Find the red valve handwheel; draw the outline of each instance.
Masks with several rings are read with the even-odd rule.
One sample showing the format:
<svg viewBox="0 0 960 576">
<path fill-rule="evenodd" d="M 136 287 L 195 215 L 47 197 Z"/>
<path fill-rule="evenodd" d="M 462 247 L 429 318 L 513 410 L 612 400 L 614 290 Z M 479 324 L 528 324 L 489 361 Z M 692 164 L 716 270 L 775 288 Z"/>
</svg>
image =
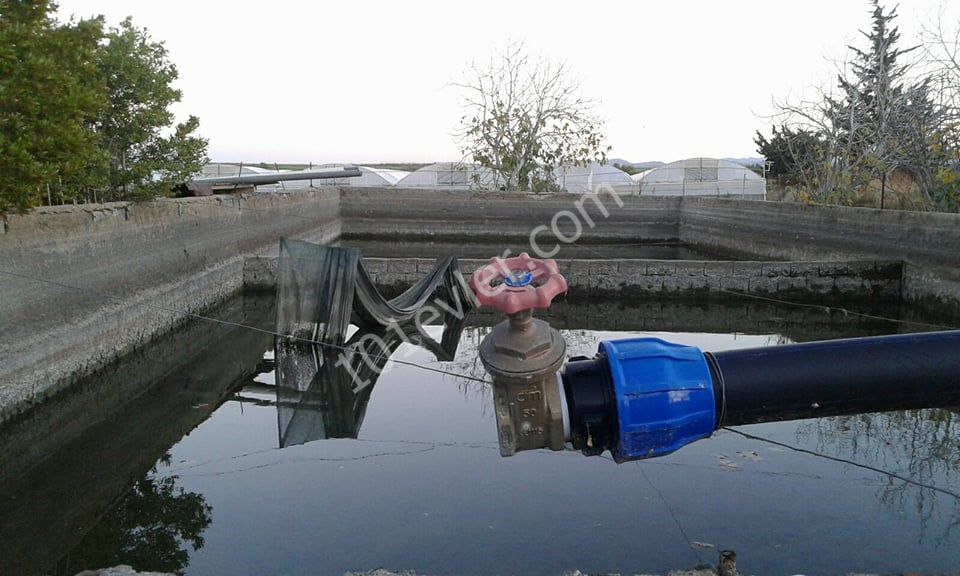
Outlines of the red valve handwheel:
<svg viewBox="0 0 960 576">
<path fill-rule="evenodd" d="M 504 259 L 494 256 L 488 265 L 474 272 L 470 280 L 470 286 L 482 306 L 495 308 L 509 315 L 531 309 L 544 309 L 549 307 L 554 297 L 565 292 L 568 284 L 553 260 L 541 260 L 530 258 L 526 252 L 518 256 Z"/>
</svg>

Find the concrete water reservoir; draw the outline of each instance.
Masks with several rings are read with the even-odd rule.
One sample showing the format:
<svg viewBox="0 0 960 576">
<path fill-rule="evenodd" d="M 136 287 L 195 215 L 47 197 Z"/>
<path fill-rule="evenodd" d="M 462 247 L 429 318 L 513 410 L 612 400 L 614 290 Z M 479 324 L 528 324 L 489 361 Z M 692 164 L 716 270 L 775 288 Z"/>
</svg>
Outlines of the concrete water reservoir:
<svg viewBox="0 0 960 576">
<path fill-rule="evenodd" d="M 452 247 L 462 251 L 464 271 L 479 266 L 493 246 L 521 249 L 533 239 L 568 271 L 571 293 L 549 316 L 584 353 L 609 334 L 663 333 L 710 349 L 958 325 L 960 220 L 955 216 L 711 199 L 626 197 L 581 201 L 568 195 L 531 196 L 432 190 L 330 190 L 45 209 L 4 220 L 0 242 L 4 281 L 0 286 L 0 417 L 3 421 L 3 571 L 79 568 L 70 558 L 105 558 L 146 519 L 134 513 L 145 496 L 185 492 L 205 543 L 181 537 L 189 574 L 221 568 L 294 571 L 308 561 L 332 571 L 386 565 L 432 572 L 500 573 L 522 561 L 528 573 L 559 573 L 566 569 L 653 570 L 692 564 L 699 554 L 679 535 L 673 515 L 696 542 L 736 548 L 756 572 L 794 570 L 837 571 L 838 557 L 822 553 L 820 526 L 856 518 L 836 547 L 862 570 L 895 570 L 903 557 L 921 559 L 923 570 L 949 570 L 955 536 L 942 533 L 955 513 L 955 498 L 911 485 L 884 492 L 884 479 L 857 467 L 811 461 L 727 435 L 642 469 L 554 453 L 504 461 L 489 446 L 493 429 L 485 390 L 448 376 L 426 376 L 413 367 L 399 367 L 383 375 L 368 399 L 359 441 L 331 440 L 278 448 L 278 405 L 270 397 L 269 334 L 223 324 L 190 321 L 188 314 L 217 316 L 270 330 L 269 302 L 250 295 L 210 312 L 245 288 L 270 292 L 275 285 L 275 250 L 281 236 L 362 244 L 375 253 L 370 266 L 384 291 L 401 291 L 432 265 L 432 256 Z M 763 434 L 853 460 L 888 457 L 926 468 L 937 485 L 956 487 L 956 463 L 941 452 L 956 413 L 938 410 L 768 426 Z M 471 344 L 493 318 L 477 313 L 454 361 L 436 364 L 421 351 L 402 349 L 418 363 L 469 376 L 478 368 Z M 262 546 L 264 525 L 296 535 L 283 554 Z M 558 478 L 549 502 L 527 491 L 535 478 Z M 812 532 L 781 531 L 802 509 Z M 526 553 L 532 545 L 562 550 L 547 563 Z M 916 432 L 915 452 L 904 454 L 895 439 Z M 553 504 L 559 498 L 580 521 L 573 527 Z M 896 507 L 901 497 L 930 508 Z M 857 439 L 862 452 L 832 439 Z M 628 501 L 611 496 L 635 488 Z"/>
</svg>

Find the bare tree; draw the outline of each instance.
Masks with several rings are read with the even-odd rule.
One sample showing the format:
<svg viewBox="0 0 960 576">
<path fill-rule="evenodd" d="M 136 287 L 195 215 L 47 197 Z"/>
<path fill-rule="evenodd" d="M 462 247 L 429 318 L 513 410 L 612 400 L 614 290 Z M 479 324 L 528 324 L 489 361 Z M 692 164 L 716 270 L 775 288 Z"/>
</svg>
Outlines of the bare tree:
<svg viewBox="0 0 960 576">
<path fill-rule="evenodd" d="M 857 113 L 841 113 L 843 99 L 833 87 L 811 89 L 812 96 L 776 102 L 777 112 L 772 119 L 782 128 L 775 130 L 771 143 L 779 147 L 792 172 L 789 176 L 811 201 L 818 203 L 846 203 L 857 186 L 862 185 L 865 177 L 864 159 L 857 151 L 864 149 L 862 120 Z M 840 64 L 838 77 L 844 77 L 846 64 Z"/>
<path fill-rule="evenodd" d="M 936 103 L 943 117 L 943 121 L 946 127 L 941 133 L 937 143 L 945 163 L 940 169 L 937 175 L 938 195 L 937 199 L 942 208 L 960 209 L 960 176 L 957 171 L 960 161 L 960 18 L 954 21 L 947 18 L 945 2 L 940 8 L 935 21 L 926 23 L 922 26 L 921 37 L 924 53 L 924 63 L 933 83 Z"/>
<path fill-rule="evenodd" d="M 923 23 L 921 33 L 921 38 L 926 68 L 933 78 L 938 88 L 937 93 L 940 97 L 938 103 L 952 112 L 952 119 L 956 120 L 960 114 L 960 18 L 955 22 L 948 21 L 946 14 L 946 6 L 942 3 L 935 21 Z"/>
<path fill-rule="evenodd" d="M 580 95 L 579 83 L 572 80 L 565 63 L 531 58 L 522 43 L 514 42 L 484 65 L 472 64 L 461 81 L 453 83 L 463 91 L 465 113 L 462 118 L 458 135 L 464 155 L 496 173 L 503 188 L 507 190 L 538 190 L 554 187 L 553 170 L 563 164 L 582 164 L 592 160 L 605 162 L 608 148 L 603 145 L 602 122 L 595 112 L 596 102 Z"/>
<path fill-rule="evenodd" d="M 891 476 L 878 485 L 877 496 L 879 502 L 900 514 L 915 514 L 920 521 L 921 536 L 934 525 L 943 532 L 934 536 L 945 541 L 960 525 L 960 501 L 940 498 L 934 486 L 948 487 L 955 486 L 960 478 L 960 454 L 955 447 L 960 425 L 960 412 L 943 409 L 916 410 L 823 418 L 803 423 L 797 428 L 797 438 L 801 443 L 814 446 L 817 451 L 883 469 L 894 470 L 921 485 L 906 483 Z"/>
</svg>

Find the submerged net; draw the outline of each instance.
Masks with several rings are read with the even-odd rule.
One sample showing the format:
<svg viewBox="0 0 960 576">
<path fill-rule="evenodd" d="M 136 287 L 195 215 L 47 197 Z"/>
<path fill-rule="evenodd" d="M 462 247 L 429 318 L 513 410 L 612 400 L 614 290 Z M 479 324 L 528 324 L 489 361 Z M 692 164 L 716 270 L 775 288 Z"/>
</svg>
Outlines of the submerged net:
<svg viewBox="0 0 960 576">
<path fill-rule="evenodd" d="M 362 329 L 375 329 L 409 321 L 430 302 L 446 322 L 461 318 L 475 306 L 474 295 L 459 270 L 456 257 L 448 256 L 438 260 L 432 271 L 396 298 L 387 300 L 378 291 L 357 248 L 325 246 L 302 241 L 281 239 L 278 273 L 277 333 L 285 336 L 339 346 L 343 345 L 351 322 Z"/>
<path fill-rule="evenodd" d="M 357 438 L 371 393 L 379 377 L 384 371 L 391 355 L 403 342 L 422 346 L 441 361 L 454 360 L 465 320 L 458 320 L 444 326 L 442 338 L 439 344 L 414 322 L 410 321 L 374 331 L 358 331 L 345 343 L 343 351 L 315 345 L 294 343 L 278 338 L 275 354 L 276 362 L 276 399 L 278 422 L 278 442 L 280 448 L 328 438 Z"/>
</svg>

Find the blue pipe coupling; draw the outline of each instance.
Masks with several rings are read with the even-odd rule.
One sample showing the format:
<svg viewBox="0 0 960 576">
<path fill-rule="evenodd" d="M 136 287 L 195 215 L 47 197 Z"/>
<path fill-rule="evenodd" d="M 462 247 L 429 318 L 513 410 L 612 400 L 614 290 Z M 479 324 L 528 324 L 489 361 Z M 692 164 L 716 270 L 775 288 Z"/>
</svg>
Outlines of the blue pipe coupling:
<svg viewBox="0 0 960 576">
<path fill-rule="evenodd" d="M 617 401 L 619 439 L 613 454 L 616 460 L 626 460 L 655 457 L 671 453 L 692 442 L 709 436 L 715 431 L 716 409 L 712 380 L 705 357 L 699 348 L 671 343 L 657 338 L 637 338 L 602 342 L 600 347 L 607 358 Z"/>
<path fill-rule="evenodd" d="M 644 337 L 601 342 L 596 358 L 572 358 L 562 373 L 571 427 L 570 439 L 574 446 L 589 455 L 609 449 L 617 462 L 663 456 L 697 440 L 708 437 L 714 432 L 716 423 L 716 402 L 710 371 L 705 356 L 697 347 L 675 344 L 656 338 Z"/>
</svg>

